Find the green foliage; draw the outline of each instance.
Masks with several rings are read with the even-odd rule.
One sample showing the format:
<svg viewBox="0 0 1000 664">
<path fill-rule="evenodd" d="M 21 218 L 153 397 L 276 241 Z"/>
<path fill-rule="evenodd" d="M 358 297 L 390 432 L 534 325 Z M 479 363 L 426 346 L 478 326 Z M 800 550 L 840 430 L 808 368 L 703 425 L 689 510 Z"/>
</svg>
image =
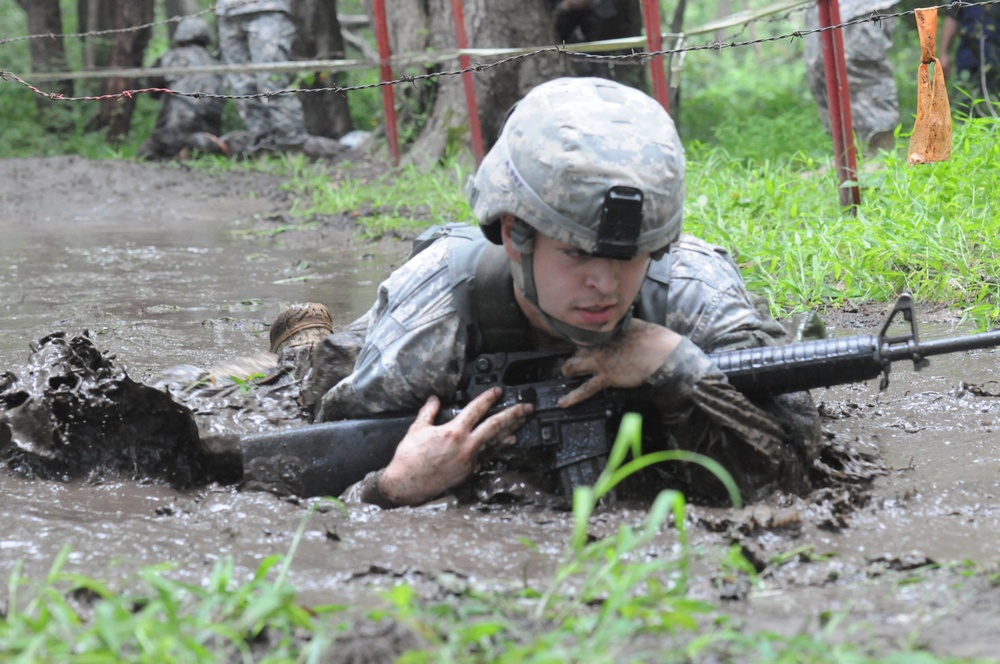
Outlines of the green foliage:
<svg viewBox="0 0 1000 664">
<path fill-rule="evenodd" d="M 465 167 L 456 162 L 437 169 L 431 173 L 415 165 L 406 166 L 374 179 L 359 180 L 349 176 L 342 179 L 331 180 L 320 170 L 305 168 L 297 172 L 287 185 L 300 202 L 295 209 L 297 213 L 305 216 L 354 214 L 362 235 L 372 238 L 395 232 L 412 233 L 433 224 L 469 219 L 469 212 L 462 185 L 468 173 Z"/>
<path fill-rule="evenodd" d="M 969 315 L 984 324 L 996 319 L 1000 290 L 1000 266 L 992 239 L 1000 228 L 1000 221 L 988 193 L 1000 183 L 996 168 L 998 121 L 976 120 L 957 126 L 951 161 L 910 167 L 901 150 L 861 161 L 860 185 L 863 199 L 856 216 L 842 213 L 836 193 L 835 172 L 802 155 L 774 162 L 735 161 L 722 149 L 696 145 L 689 155 L 688 198 L 685 221 L 687 230 L 732 249 L 752 289 L 766 293 L 773 304 L 785 309 L 836 306 L 851 300 L 889 300 L 904 290 L 923 302 L 963 303 Z"/>
<path fill-rule="evenodd" d="M 231 558 L 218 561 L 208 579 L 200 586 L 171 579 L 169 564 L 144 569 L 132 585 L 139 586 L 137 591 L 119 592 L 101 581 L 63 570 L 70 552 L 64 548 L 54 562 L 46 579 L 34 589 L 16 567 L 8 582 L 7 612 L 0 624 L 0 660 L 24 662 L 84 661 L 89 662 L 203 662 L 234 661 L 287 662 L 308 660 L 328 645 L 322 618 L 343 609 L 339 606 L 305 607 L 296 602 L 296 592 L 285 581 L 289 566 L 303 534 L 308 514 L 301 523 L 287 556 L 271 556 L 262 561 L 250 581 L 236 580 Z M 21 590 L 28 590 L 29 596 L 21 598 Z M 302 635 L 315 635 L 304 643 Z"/>
</svg>

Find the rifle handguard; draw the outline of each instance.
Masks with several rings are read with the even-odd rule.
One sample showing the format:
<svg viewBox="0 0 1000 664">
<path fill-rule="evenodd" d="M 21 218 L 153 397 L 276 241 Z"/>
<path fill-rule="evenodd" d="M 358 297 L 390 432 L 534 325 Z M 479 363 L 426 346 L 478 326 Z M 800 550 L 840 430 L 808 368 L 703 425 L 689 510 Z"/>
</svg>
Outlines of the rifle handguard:
<svg viewBox="0 0 1000 664">
<path fill-rule="evenodd" d="M 715 353 L 709 355 L 734 387 L 745 394 L 759 396 L 792 392 L 868 380 L 879 376 L 885 369 L 881 360 L 878 337 L 869 335 L 818 340 L 782 346 L 767 346 Z"/>
</svg>

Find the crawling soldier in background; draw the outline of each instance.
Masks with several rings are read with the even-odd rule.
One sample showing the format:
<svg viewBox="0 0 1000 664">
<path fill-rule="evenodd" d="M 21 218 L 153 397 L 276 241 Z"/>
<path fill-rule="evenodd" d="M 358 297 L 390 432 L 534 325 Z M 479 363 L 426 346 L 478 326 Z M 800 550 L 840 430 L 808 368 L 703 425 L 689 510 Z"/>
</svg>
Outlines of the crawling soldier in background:
<svg viewBox="0 0 1000 664">
<path fill-rule="evenodd" d="M 195 98 L 188 96 L 167 94 L 153 131 L 140 147 L 138 157 L 146 159 L 159 160 L 190 156 L 195 151 L 227 155 L 226 146 L 217 138 L 221 133 L 224 99 L 216 97 Z M 171 69 L 217 65 L 219 61 L 208 51 L 211 39 L 209 25 L 200 17 L 187 17 L 178 24 L 174 37 L 174 46 L 156 61 L 154 67 Z M 149 87 L 164 88 L 187 93 L 205 93 L 220 95 L 225 92 L 224 78 L 220 74 L 185 73 L 165 75 L 148 81 Z"/>
</svg>

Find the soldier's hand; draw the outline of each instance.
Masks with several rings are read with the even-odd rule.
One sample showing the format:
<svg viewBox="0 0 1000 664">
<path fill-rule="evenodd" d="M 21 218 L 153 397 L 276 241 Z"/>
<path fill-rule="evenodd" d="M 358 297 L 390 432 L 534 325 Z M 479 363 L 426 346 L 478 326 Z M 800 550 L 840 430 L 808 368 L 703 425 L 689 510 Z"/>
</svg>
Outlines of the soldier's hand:
<svg viewBox="0 0 1000 664">
<path fill-rule="evenodd" d="M 681 341 L 682 337 L 668 328 L 639 320 L 633 320 L 624 332 L 605 345 L 579 348 L 563 365 L 562 372 L 565 377 L 591 376 L 585 383 L 560 399 L 559 406 L 564 408 L 575 405 L 605 389 L 612 388 L 632 388 L 641 386 L 665 361 Z"/>
<path fill-rule="evenodd" d="M 516 440 L 514 433 L 523 426 L 533 409 L 532 404 L 518 404 L 482 420 L 488 410 L 502 394 L 501 388 L 495 388 L 478 396 L 463 408 L 455 418 L 441 425 L 433 424 L 441 407 L 437 396 L 429 398 L 397 448 L 391 462 L 382 472 L 379 488 L 386 498 L 398 505 L 416 505 L 433 498 L 468 479 L 476 469 L 477 458 L 482 447 L 497 444 L 513 444 Z"/>
</svg>

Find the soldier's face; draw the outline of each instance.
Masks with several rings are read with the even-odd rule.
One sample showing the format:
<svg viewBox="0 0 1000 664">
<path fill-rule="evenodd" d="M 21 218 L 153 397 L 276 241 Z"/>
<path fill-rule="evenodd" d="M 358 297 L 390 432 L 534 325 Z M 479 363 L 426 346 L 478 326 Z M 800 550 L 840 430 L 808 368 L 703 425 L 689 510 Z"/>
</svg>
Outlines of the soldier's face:
<svg viewBox="0 0 1000 664">
<path fill-rule="evenodd" d="M 627 314 L 643 283 L 650 260 L 649 254 L 641 254 L 628 261 L 595 257 L 567 244 L 559 242 L 540 233 L 535 233 L 533 268 L 539 307 L 548 315 L 573 326 L 597 332 L 610 332 Z M 548 332 L 548 324 L 527 312 L 532 323 Z M 517 263 L 522 259 L 520 253 L 508 251 L 508 255 Z"/>
</svg>

